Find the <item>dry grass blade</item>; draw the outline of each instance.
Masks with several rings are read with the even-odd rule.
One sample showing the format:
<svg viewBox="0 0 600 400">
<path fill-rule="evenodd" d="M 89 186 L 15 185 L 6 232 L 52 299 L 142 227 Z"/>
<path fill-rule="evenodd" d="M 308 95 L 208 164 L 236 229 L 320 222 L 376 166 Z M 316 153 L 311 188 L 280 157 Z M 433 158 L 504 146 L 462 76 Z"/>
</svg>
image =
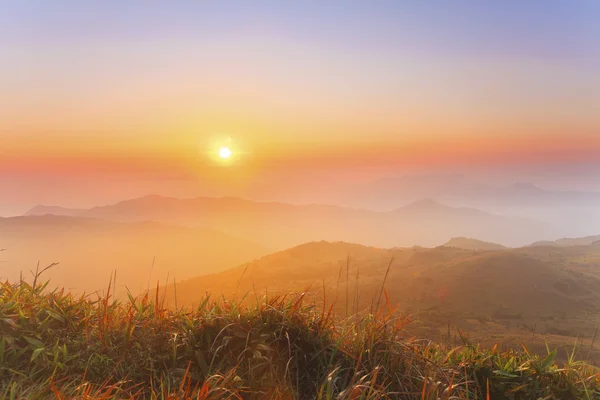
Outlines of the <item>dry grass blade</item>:
<svg viewBox="0 0 600 400">
<path fill-rule="evenodd" d="M 392 257 L 387 267 L 385 275 L 382 283 L 375 310 L 375 315 L 378 312 L 380 304 L 384 289 L 387 278 L 394 260 L 394 257 Z"/>
</svg>

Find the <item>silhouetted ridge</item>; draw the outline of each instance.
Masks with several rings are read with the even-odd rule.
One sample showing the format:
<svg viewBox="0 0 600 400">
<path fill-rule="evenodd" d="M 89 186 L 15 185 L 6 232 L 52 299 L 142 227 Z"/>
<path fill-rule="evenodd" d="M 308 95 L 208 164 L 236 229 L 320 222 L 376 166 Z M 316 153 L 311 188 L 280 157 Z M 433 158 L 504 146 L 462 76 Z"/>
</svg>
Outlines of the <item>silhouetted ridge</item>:
<svg viewBox="0 0 600 400">
<path fill-rule="evenodd" d="M 577 238 L 563 238 L 553 241 L 537 241 L 528 246 L 552 246 L 559 247 L 580 246 L 584 246 L 594 244 L 600 241 L 600 235 L 592 235 L 594 236 L 589 236 Z"/>
<path fill-rule="evenodd" d="M 437 210 L 453 208 L 442 204 L 438 202 L 433 199 L 426 199 L 418 200 L 403 207 L 400 209 L 409 210 Z"/>
<path fill-rule="evenodd" d="M 76 216 L 86 211 L 85 209 L 74 209 L 58 206 L 36 205 L 22 215 L 27 216 L 54 215 L 72 216 Z"/>
<path fill-rule="evenodd" d="M 499 250 L 506 249 L 506 247 L 498 244 L 492 243 L 470 238 L 462 237 L 456 237 L 451 239 L 442 246 L 447 247 L 452 247 L 464 249 L 469 250 Z"/>
<path fill-rule="evenodd" d="M 515 217 L 496 215 L 473 208 L 448 206 L 429 197 L 388 212 L 382 212 L 320 204 L 298 205 L 275 202 L 259 202 L 236 197 L 200 197 L 179 199 L 155 194 L 81 211 L 76 216 L 88 218 L 96 218 L 120 222 L 153 221 L 197 228 L 201 227 L 215 229 L 237 237 L 244 238 L 274 249 L 288 248 L 297 244 L 318 240 L 326 240 L 332 242 L 342 241 L 382 247 L 434 246 L 450 237 L 476 237 L 481 240 L 511 246 L 520 246 L 538 239 L 546 239 L 552 232 L 547 225 L 538 221 Z"/>
</svg>

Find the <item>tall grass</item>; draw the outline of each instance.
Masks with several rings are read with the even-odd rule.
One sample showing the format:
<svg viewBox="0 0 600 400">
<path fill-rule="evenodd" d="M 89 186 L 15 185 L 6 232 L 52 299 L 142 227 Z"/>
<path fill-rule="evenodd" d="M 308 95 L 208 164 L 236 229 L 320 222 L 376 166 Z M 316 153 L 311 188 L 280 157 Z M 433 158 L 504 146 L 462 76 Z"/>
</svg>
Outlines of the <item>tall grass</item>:
<svg viewBox="0 0 600 400">
<path fill-rule="evenodd" d="M 48 283 L 39 284 L 36 276 L 35 284 L 3 282 L 0 286 L 0 397 L 5 398 L 110 399 L 137 398 L 160 399 L 437 399 L 523 399 L 552 398 L 592 399 L 600 397 L 600 380 L 596 370 L 572 359 L 565 365 L 557 366 L 553 350 L 543 357 L 532 355 L 524 347 L 523 352 L 484 350 L 469 344 L 450 349 L 414 339 L 402 341 L 399 337 L 404 323 L 388 303 L 372 314 L 348 319 L 341 325 L 336 323 L 331 308 L 319 310 L 306 302 L 303 294 L 259 299 L 254 306 L 224 300 L 214 301 L 208 295 L 195 310 L 168 310 L 158 294 L 119 301 L 111 295 L 111 285 L 102 297 L 76 297 L 62 290 L 48 290 Z"/>
</svg>

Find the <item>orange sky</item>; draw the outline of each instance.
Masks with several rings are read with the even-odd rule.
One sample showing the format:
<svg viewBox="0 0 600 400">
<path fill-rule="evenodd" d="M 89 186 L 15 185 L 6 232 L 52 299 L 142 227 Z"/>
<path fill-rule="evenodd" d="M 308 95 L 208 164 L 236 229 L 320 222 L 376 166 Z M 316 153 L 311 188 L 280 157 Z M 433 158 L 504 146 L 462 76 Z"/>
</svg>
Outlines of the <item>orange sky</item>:
<svg viewBox="0 0 600 400">
<path fill-rule="evenodd" d="M 154 180 L 184 177 L 198 181 L 254 182 L 273 174 L 308 177 L 316 171 L 335 170 L 348 179 L 359 176 L 367 178 L 374 169 L 400 174 L 411 171 L 493 168 L 497 170 L 530 166 L 598 164 L 600 151 L 600 45 L 599 10 L 591 3 L 566 6 L 547 6 L 543 15 L 532 5 L 518 3 L 500 7 L 489 3 L 435 8 L 422 4 L 351 5 L 342 8 L 315 4 L 299 5 L 266 1 L 252 7 L 240 3 L 235 7 L 190 3 L 180 8 L 132 3 L 128 6 L 84 3 L 67 7 L 40 4 L 37 8 L 11 4 L 0 17 L 0 88 L 0 177 L 11 182 L 22 176 L 58 179 L 91 176 Z M 214 155 L 222 143 L 232 147 L 235 157 L 227 166 L 214 160 Z"/>
</svg>

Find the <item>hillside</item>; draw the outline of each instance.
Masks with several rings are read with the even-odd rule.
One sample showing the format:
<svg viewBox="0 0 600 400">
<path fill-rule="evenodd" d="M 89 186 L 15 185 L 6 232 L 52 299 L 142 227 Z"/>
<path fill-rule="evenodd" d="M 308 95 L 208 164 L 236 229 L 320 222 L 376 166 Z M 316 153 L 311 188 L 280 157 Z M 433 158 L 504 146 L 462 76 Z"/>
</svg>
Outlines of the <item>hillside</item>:
<svg viewBox="0 0 600 400">
<path fill-rule="evenodd" d="M 392 258 L 393 262 L 387 281 L 389 297 L 402 302 L 411 301 L 428 307 L 442 302 L 446 308 L 461 308 L 463 304 L 472 304 L 471 308 L 505 307 L 514 303 L 514 309 L 521 308 L 521 303 L 543 307 L 541 295 L 550 296 L 547 307 L 572 307 L 570 303 L 574 298 L 564 297 L 565 290 L 556 290 L 568 281 L 574 297 L 588 295 L 595 305 L 600 305 L 600 298 L 594 293 L 600 290 L 600 272 L 589 268 L 600 265 L 600 248 L 594 246 L 556 253 L 542 248 L 522 249 L 507 249 L 499 251 L 484 252 L 453 247 L 383 249 L 347 243 L 312 242 L 269 255 L 229 270 L 184 281 L 178 283 L 178 296 L 185 296 L 187 289 L 198 285 L 203 290 L 229 292 L 238 288 L 242 292 L 254 288 L 272 290 L 276 292 L 297 291 L 323 280 L 332 285 L 345 284 L 346 263 L 349 264 L 350 284 L 354 285 L 353 278 L 359 273 L 359 289 L 367 292 L 370 285 L 378 287 Z M 588 257 L 584 264 L 579 263 L 581 257 Z M 395 292 L 395 287 L 402 287 L 402 291 Z M 530 310 L 534 315 L 541 310 Z M 441 291 L 445 292 L 443 297 L 438 296 Z M 421 287 L 418 282 L 428 283 Z"/>
<path fill-rule="evenodd" d="M 600 241 L 600 235 L 592 235 L 594 236 L 589 236 L 578 238 L 564 238 L 553 241 L 539 241 L 529 245 L 533 247 L 536 246 L 583 246 L 595 244 L 596 242 Z"/>
<path fill-rule="evenodd" d="M 471 399 L 596 398 L 600 391 L 597 369 L 584 363 L 558 364 L 556 348 L 539 357 L 525 351 L 483 350 L 468 343 L 452 348 L 418 340 L 401 339 L 403 322 L 395 320 L 393 313 L 363 316 L 337 325 L 335 316 L 317 311 L 300 296 L 272 297 L 249 308 L 238 302 L 206 300 L 192 312 L 169 310 L 145 297 L 119 302 L 107 294 L 99 301 L 83 297 L 76 298 L 62 290 L 49 293 L 40 282 L 0 283 L 0 325 L 2 329 L 0 373 L 0 394 L 1 398 L 143 399 L 341 399 L 454 400 Z"/>
<path fill-rule="evenodd" d="M 80 293 L 84 290 L 88 292 L 106 288 L 112 272 L 117 271 L 117 285 L 122 292 L 127 288 L 136 293 L 149 284 L 155 285 L 158 280 L 165 282 L 167 277 L 180 279 L 220 270 L 258 257 L 268 253 L 264 248 L 249 241 L 237 238 L 212 229 L 183 227 L 151 222 L 122 223 L 93 219 L 47 215 L 23 217 L 0 218 L 0 247 L 4 249 L 1 276 L 13 280 L 19 280 L 21 272 L 27 277 L 39 261 L 41 267 L 56 262 L 61 263 L 47 273 L 54 285 L 59 285 Z"/>
<path fill-rule="evenodd" d="M 391 305 L 400 305 L 400 311 L 410 313 L 417 321 L 407 330 L 438 341 L 449 323 L 456 329 L 466 330 L 481 340 L 492 334 L 510 344 L 517 337 L 530 336 L 532 331 L 547 336 L 552 343 L 569 344 L 576 335 L 591 340 L 600 318 L 600 246 L 572 248 L 568 251 L 556 252 L 549 248 L 511 249 L 482 252 L 451 247 L 382 249 L 345 243 L 316 242 L 295 247 L 222 272 L 177 282 L 178 304 L 197 304 L 206 293 L 218 293 L 250 299 L 261 293 L 283 294 L 308 290 L 311 298 L 322 305 L 324 289 L 328 304 L 335 302 L 338 313 L 342 315 L 369 310 L 377 303 L 388 264 L 393 260 L 385 285 L 385 291 Z M 173 302 L 174 287 L 167 287 L 167 300 Z"/>
<path fill-rule="evenodd" d="M 480 250 L 485 251 L 502 250 L 507 248 L 504 246 L 475 239 L 462 237 L 456 237 L 451 239 L 447 242 L 442 245 L 445 247 L 453 247 L 468 250 Z"/>
<path fill-rule="evenodd" d="M 421 200 L 387 212 L 378 212 L 325 205 L 297 205 L 257 202 L 235 198 L 210 198 L 206 197 L 181 199 L 152 195 L 101 207 L 96 207 L 77 214 L 82 217 L 100 218 L 115 221 L 153 221 L 214 229 L 259 243 L 269 248 L 282 249 L 302 243 L 321 240 L 354 242 L 381 247 L 408 246 L 416 245 L 433 246 L 455 236 L 477 237 L 482 240 L 513 246 L 521 245 L 552 236 L 553 229 L 545 224 L 531 220 L 490 214 L 476 209 L 450 207 L 431 200 Z"/>
</svg>

